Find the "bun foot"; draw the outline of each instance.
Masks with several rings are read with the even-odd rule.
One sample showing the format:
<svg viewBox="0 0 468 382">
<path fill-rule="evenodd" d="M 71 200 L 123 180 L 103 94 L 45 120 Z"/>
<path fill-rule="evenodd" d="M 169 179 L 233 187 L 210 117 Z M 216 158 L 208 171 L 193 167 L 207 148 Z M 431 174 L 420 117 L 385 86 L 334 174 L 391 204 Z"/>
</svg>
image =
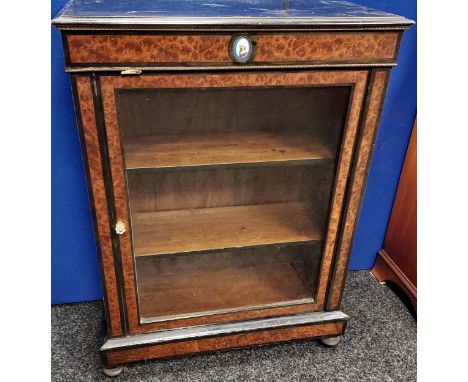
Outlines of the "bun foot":
<svg viewBox="0 0 468 382">
<path fill-rule="evenodd" d="M 341 336 L 333 336 L 335 337 L 322 338 L 321 337 L 320 342 L 324 345 L 328 347 L 333 347 L 339 344 L 341 340 Z"/>
<path fill-rule="evenodd" d="M 116 377 L 120 375 L 124 368 L 124 366 L 117 366 L 119 367 L 109 368 L 103 367 L 103 373 L 108 377 Z"/>
</svg>

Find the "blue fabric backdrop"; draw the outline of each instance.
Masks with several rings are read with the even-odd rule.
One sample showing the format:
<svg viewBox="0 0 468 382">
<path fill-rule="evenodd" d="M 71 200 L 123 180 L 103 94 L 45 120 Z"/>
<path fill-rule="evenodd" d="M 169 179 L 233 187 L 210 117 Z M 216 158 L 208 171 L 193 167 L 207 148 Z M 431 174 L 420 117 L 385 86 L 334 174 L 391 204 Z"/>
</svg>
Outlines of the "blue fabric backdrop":
<svg viewBox="0 0 468 382">
<path fill-rule="evenodd" d="M 83 165 L 76 126 L 69 79 L 64 70 L 63 52 L 61 46 L 60 33 L 52 27 L 52 190 L 52 304 L 93 300 L 102 298 L 96 249 L 89 206 Z M 351 269 L 369 269 L 373 264 L 377 252 L 382 244 L 414 118 L 416 113 L 416 26 L 405 33 L 402 43 L 397 68 L 392 71 L 387 100 L 384 107 L 374 155 L 371 166 L 362 209 L 352 251 Z M 397 14 L 416 20 L 416 0 L 397 1 L 371 0 L 355 0 L 356 3 Z M 67 0 L 52 0 L 52 16 L 56 15 Z"/>
</svg>

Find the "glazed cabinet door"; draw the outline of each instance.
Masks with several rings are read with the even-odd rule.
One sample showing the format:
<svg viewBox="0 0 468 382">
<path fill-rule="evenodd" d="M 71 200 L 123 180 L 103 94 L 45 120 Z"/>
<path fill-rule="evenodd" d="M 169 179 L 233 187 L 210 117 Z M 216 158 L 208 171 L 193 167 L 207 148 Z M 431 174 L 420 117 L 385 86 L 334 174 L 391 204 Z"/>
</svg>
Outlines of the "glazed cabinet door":
<svg viewBox="0 0 468 382">
<path fill-rule="evenodd" d="M 115 296 L 107 295 L 109 314 L 118 320 L 121 330 L 132 334 L 168 328 L 315 311 L 326 310 L 330 281 L 335 268 L 334 261 L 356 142 L 370 74 L 364 70 L 347 71 L 261 72 L 217 74 L 154 74 L 130 76 L 77 77 L 77 88 L 94 87 L 93 101 L 97 112 L 96 123 L 102 126 L 100 154 L 105 165 L 99 171 L 108 172 L 107 212 L 111 217 L 109 223 L 112 233 L 109 244 L 114 270 Z"/>
</svg>

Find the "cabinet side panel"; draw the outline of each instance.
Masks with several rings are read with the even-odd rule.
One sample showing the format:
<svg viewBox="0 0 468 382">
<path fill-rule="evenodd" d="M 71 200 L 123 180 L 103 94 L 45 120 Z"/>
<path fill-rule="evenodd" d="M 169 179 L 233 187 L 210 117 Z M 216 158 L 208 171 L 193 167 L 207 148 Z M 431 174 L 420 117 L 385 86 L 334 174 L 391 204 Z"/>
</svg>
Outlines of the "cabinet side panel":
<svg viewBox="0 0 468 382">
<path fill-rule="evenodd" d="M 349 189 L 347 210 L 344 217 L 342 235 L 337 252 L 335 266 L 335 272 L 331 287 L 328 303 L 327 310 L 334 310 L 340 305 L 349 258 L 352 241 L 368 169 L 369 160 L 371 156 L 374 139 L 385 94 L 388 76 L 389 71 L 376 71 L 371 81 L 371 90 L 367 110 L 366 109 L 360 140 L 358 144 L 352 178 Z"/>
<path fill-rule="evenodd" d="M 107 314 L 108 326 L 111 331 L 108 336 L 117 336 L 122 334 L 119 305 L 119 301 L 114 264 L 112 245 L 110 235 L 110 229 L 106 198 L 105 187 L 103 177 L 100 150 L 94 108 L 93 98 L 91 84 L 89 77 L 76 77 L 76 86 L 82 122 L 84 142 L 85 142 L 89 173 L 90 186 L 94 203 L 95 212 L 100 251 L 102 271 L 104 279 L 104 287 L 106 291 Z"/>
</svg>

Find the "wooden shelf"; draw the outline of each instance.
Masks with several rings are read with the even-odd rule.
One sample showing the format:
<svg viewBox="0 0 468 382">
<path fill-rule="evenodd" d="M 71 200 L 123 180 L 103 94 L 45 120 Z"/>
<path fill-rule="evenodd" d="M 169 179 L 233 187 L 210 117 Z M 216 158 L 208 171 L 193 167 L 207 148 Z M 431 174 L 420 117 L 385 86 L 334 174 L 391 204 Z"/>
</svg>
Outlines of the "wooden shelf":
<svg viewBox="0 0 468 382">
<path fill-rule="evenodd" d="M 254 131 L 250 132 L 218 133 L 199 135 L 176 135 L 159 137 L 125 138 L 125 157 L 127 169 L 149 169 L 183 167 L 242 164 L 254 164 L 274 162 L 297 161 L 309 161 L 332 158 L 334 154 L 316 138 L 305 132 L 281 132 Z"/>
<path fill-rule="evenodd" d="M 143 256 L 233 248 L 250 247 L 265 245 L 285 243 L 300 243 L 320 240 L 320 235 L 317 229 L 313 226 L 309 212 L 308 204 L 298 202 L 285 203 L 181 210 L 175 210 L 156 212 L 135 213 L 132 222 L 135 256 Z"/>
<path fill-rule="evenodd" d="M 186 274 L 157 275 L 139 278 L 139 296 L 141 317 L 146 320 L 164 316 L 191 316 L 204 312 L 227 312 L 237 310 L 243 307 L 258 307 L 287 305 L 297 303 L 312 302 L 311 291 L 304 285 L 293 266 L 289 264 L 273 264 L 264 266 L 233 268 L 228 268 L 200 273 Z"/>
</svg>

